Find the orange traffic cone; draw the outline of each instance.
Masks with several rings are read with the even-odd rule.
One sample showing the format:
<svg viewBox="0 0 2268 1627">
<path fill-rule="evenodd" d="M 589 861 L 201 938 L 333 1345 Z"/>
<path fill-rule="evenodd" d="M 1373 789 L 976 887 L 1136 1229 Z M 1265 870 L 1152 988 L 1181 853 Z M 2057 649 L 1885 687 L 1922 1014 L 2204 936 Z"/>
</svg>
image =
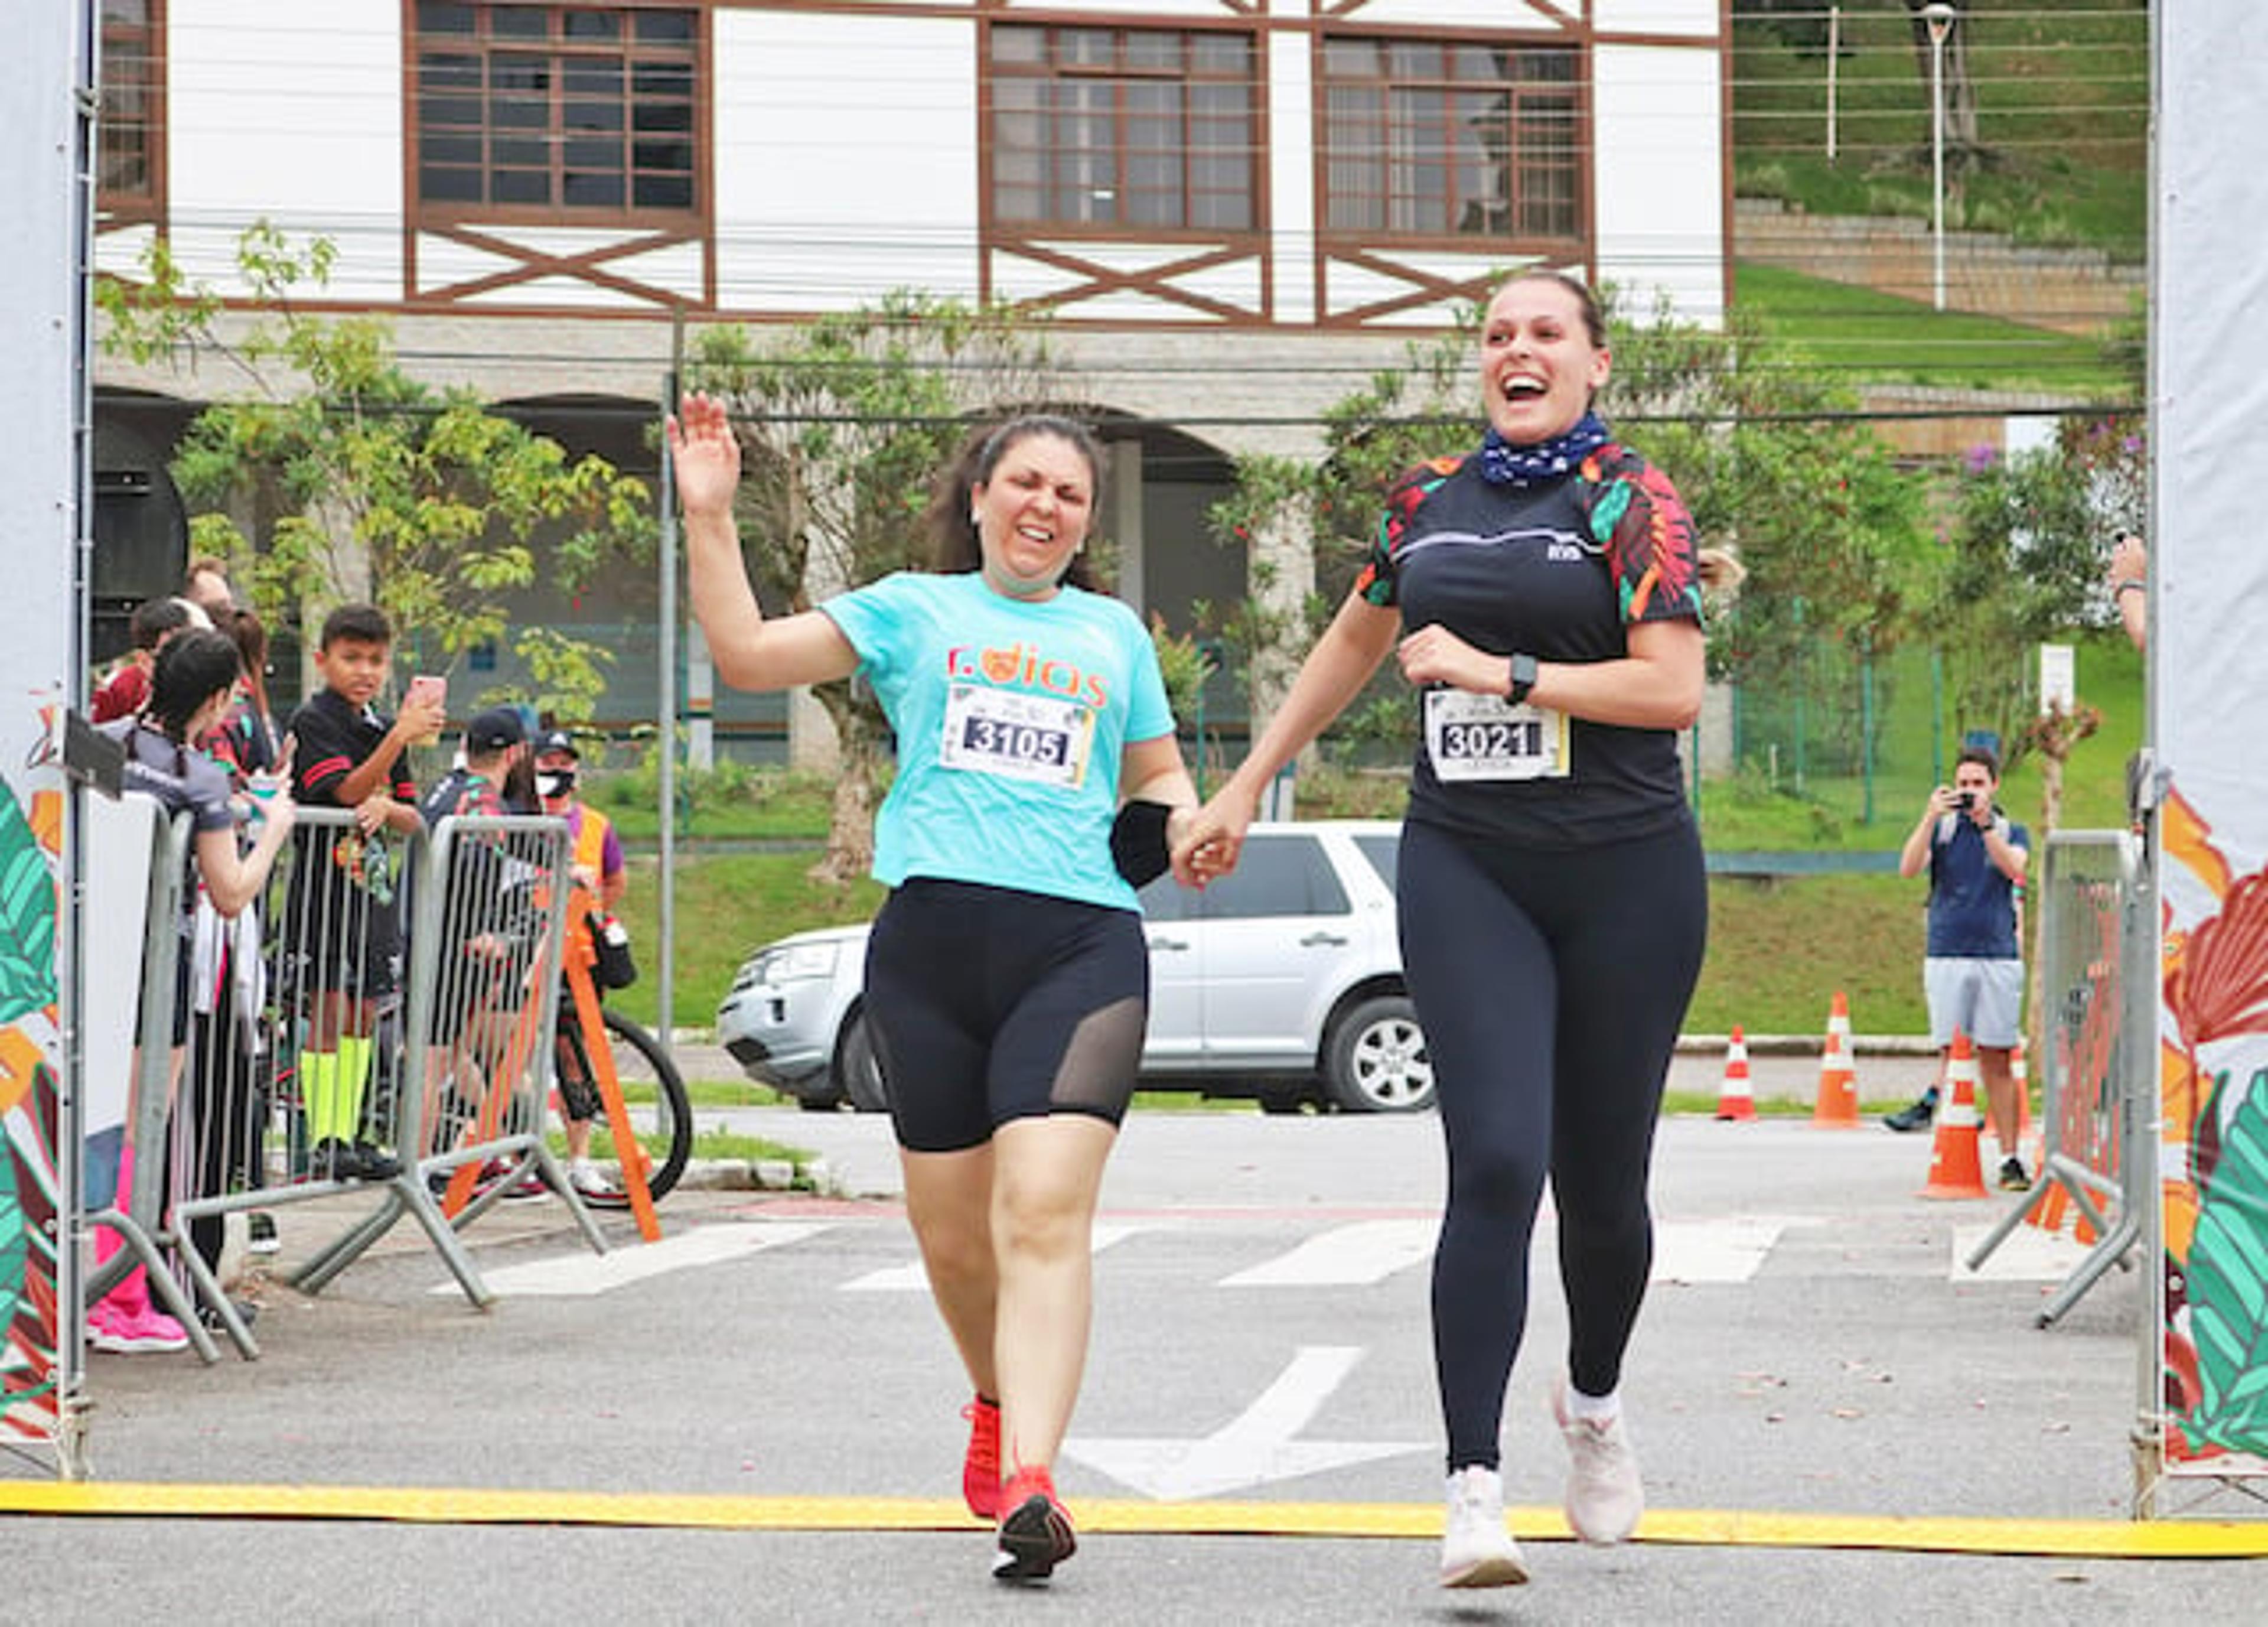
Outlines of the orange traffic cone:
<svg viewBox="0 0 2268 1627">
<path fill-rule="evenodd" d="M 1813 1122 L 1815 1128 L 1853 1128 L 1859 1126 L 1857 1080 L 1851 1059 L 1849 1016 L 1845 994 L 1838 989 L 1833 995 L 1822 1063 Z"/>
<path fill-rule="evenodd" d="M 1979 1152 L 1980 1129 L 1977 1103 L 1978 1072 L 1972 1046 L 1966 1034 L 1955 1030 L 1947 1069 L 1946 1099 L 1938 1114 L 1929 1180 L 1920 1195 L 1930 1198 L 1952 1199 L 1984 1198 L 1988 1195 L 1983 1182 Z"/>
<path fill-rule="evenodd" d="M 1720 1120 L 1754 1120 L 1756 1114 L 1746 1045 L 1742 1026 L 1736 1024 L 1731 1032 L 1716 1118 Z"/>
<path fill-rule="evenodd" d="M 2061 1181 L 2050 1180 L 2044 1181 L 2044 1196 L 2028 1211 L 2027 1219 L 2029 1224 L 2051 1234 L 2060 1234 L 2067 1215 L 2068 1199 Z"/>
</svg>

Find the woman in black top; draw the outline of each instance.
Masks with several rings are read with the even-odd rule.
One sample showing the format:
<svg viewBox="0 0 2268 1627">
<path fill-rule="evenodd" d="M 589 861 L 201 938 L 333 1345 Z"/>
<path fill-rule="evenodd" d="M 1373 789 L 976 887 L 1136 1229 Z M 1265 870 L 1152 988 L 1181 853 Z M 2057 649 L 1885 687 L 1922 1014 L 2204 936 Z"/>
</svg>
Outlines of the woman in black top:
<svg viewBox="0 0 2268 1627">
<path fill-rule="evenodd" d="M 1566 1512 L 1586 1541 L 1616 1542 L 1635 1527 L 1644 1499 L 1618 1394 L 1622 1360 L 1647 1279 L 1652 1247 L 1646 1185 L 1653 1127 L 1668 1063 L 1701 963 L 1707 905 L 1702 854 L 1680 780 L 1675 735 L 1697 715 L 1705 681 L 1697 562 L 1689 515 L 1667 479 L 1612 439 L 1590 406 L 1611 366 L 1602 314 L 1587 289 L 1556 273 L 1514 277 L 1489 303 L 1477 359 L 1489 427 L 1476 451 L 1414 470 L 1394 489 L 1366 567 L 1249 755 L 1183 837 L 1176 858 L 1214 839 L 1233 854 L 1271 777 L 1351 701 L 1390 651 L 1419 693 L 1421 724 L 1398 879 L 1405 975 L 1428 1040 L 1448 1157 L 1448 1194 L 1432 1287 L 1438 1377 L 1449 1444 L 1443 1586 L 1493 1586 L 1527 1579 L 1503 1516 L 1498 1441 L 1505 1391 L 1524 1326 L 1529 1237 L 1546 1175 L 1552 1183 L 1572 1328 L 1565 1382 L 1553 1384 L 1552 1407 L 1572 1455 Z"/>
</svg>

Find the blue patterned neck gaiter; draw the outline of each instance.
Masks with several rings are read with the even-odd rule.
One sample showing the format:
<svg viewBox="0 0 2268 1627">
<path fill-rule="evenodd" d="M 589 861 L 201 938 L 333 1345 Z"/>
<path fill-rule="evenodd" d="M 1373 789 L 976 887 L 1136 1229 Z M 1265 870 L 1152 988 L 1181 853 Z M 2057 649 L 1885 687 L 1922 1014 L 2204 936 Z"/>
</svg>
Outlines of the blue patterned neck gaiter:
<svg viewBox="0 0 2268 1627">
<path fill-rule="evenodd" d="M 1522 488 L 1565 475 L 1610 437 L 1607 426 L 1596 414 L 1587 411 L 1572 428 L 1557 437 L 1535 446 L 1519 447 L 1506 441 L 1492 425 L 1487 429 L 1479 452 L 1482 473 L 1489 484 Z"/>
</svg>

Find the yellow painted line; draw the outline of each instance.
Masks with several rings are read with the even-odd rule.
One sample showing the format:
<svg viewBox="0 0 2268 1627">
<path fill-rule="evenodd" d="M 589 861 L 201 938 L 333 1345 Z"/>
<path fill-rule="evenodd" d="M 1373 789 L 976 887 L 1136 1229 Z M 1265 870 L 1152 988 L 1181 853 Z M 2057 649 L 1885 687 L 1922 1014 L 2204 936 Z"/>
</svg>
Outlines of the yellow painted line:
<svg viewBox="0 0 2268 1627">
<path fill-rule="evenodd" d="M 228 1483 L 0 1482 L 0 1513 L 59 1516 L 381 1520 L 435 1524 L 550 1524 L 815 1531 L 941 1531 L 979 1528 L 957 1501 L 933 1498 L 605 1493 L 528 1490 Z M 1658 1510 L 1646 1515 L 1636 1540 L 1667 1545 L 1792 1549 L 1848 1549 L 2015 1556 L 2114 1558 L 2268 1558 L 2268 1521 L 2139 1522 L 1818 1514 L 1730 1510 Z M 1077 1498 L 1071 1506 L 1082 1531 L 1130 1535 L 1425 1539 L 1440 1536 L 1442 1512 L 1432 1505 L 1211 1501 L 1179 1503 Z M 1528 1507 L 1511 1510 L 1512 1528 L 1525 1541 L 1571 1541 L 1563 1516 L 1555 1509 Z"/>
</svg>

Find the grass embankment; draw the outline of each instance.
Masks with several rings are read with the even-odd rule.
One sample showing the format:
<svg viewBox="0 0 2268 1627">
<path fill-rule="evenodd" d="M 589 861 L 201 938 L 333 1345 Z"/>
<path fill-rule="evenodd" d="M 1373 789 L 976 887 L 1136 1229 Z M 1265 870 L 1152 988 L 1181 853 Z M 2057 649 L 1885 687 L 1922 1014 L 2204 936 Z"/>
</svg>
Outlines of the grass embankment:
<svg viewBox="0 0 2268 1627">
<path fill-rule="evenodd" d="M 2140 0 L 2100 0 L 2095 4 L 2005 11 L 1968 7 L 1962 24 L 1982 151 L 1973 162 L 1955 146 L 1948 154 L 1948 228 L 2003 232 L 2027 244 L 2095 246 L 2130 263 L 2145 257 L 2147 220 L 2147 122 L 2150 95 L 2148 7 Z M 1829 81 L 1824 51 L 1798 49 L 1785 26 L 1751 16 L 1734 24 L 1733 140 L 1736 190 L 1743 196 L 1784 197 L 1819 215 L 1891 214 L 1928 219 L 1933 206 L 1930 55 L 1915 48 L 1911 18 L 1903 8 L 1845 9 L 1834 87 L 1836 157 L 1829 159 Z M 1825 6 L 1810 20 L 1823 38 Z"/>
<path fill-rule="evenodd" d="M 2123 403 L 2134 386 L 2097 342 L 2000 318 L 1956 311 L 1938 312 L 1927 303 L 1776 267 L 1742 263 L 1735 267 L 1734 300 L 1760 316 L 1768 330 L 1843 380 L 1897 382 L 1946 388 L 2036 391 L 2098 403 Z"/>
</svg>

